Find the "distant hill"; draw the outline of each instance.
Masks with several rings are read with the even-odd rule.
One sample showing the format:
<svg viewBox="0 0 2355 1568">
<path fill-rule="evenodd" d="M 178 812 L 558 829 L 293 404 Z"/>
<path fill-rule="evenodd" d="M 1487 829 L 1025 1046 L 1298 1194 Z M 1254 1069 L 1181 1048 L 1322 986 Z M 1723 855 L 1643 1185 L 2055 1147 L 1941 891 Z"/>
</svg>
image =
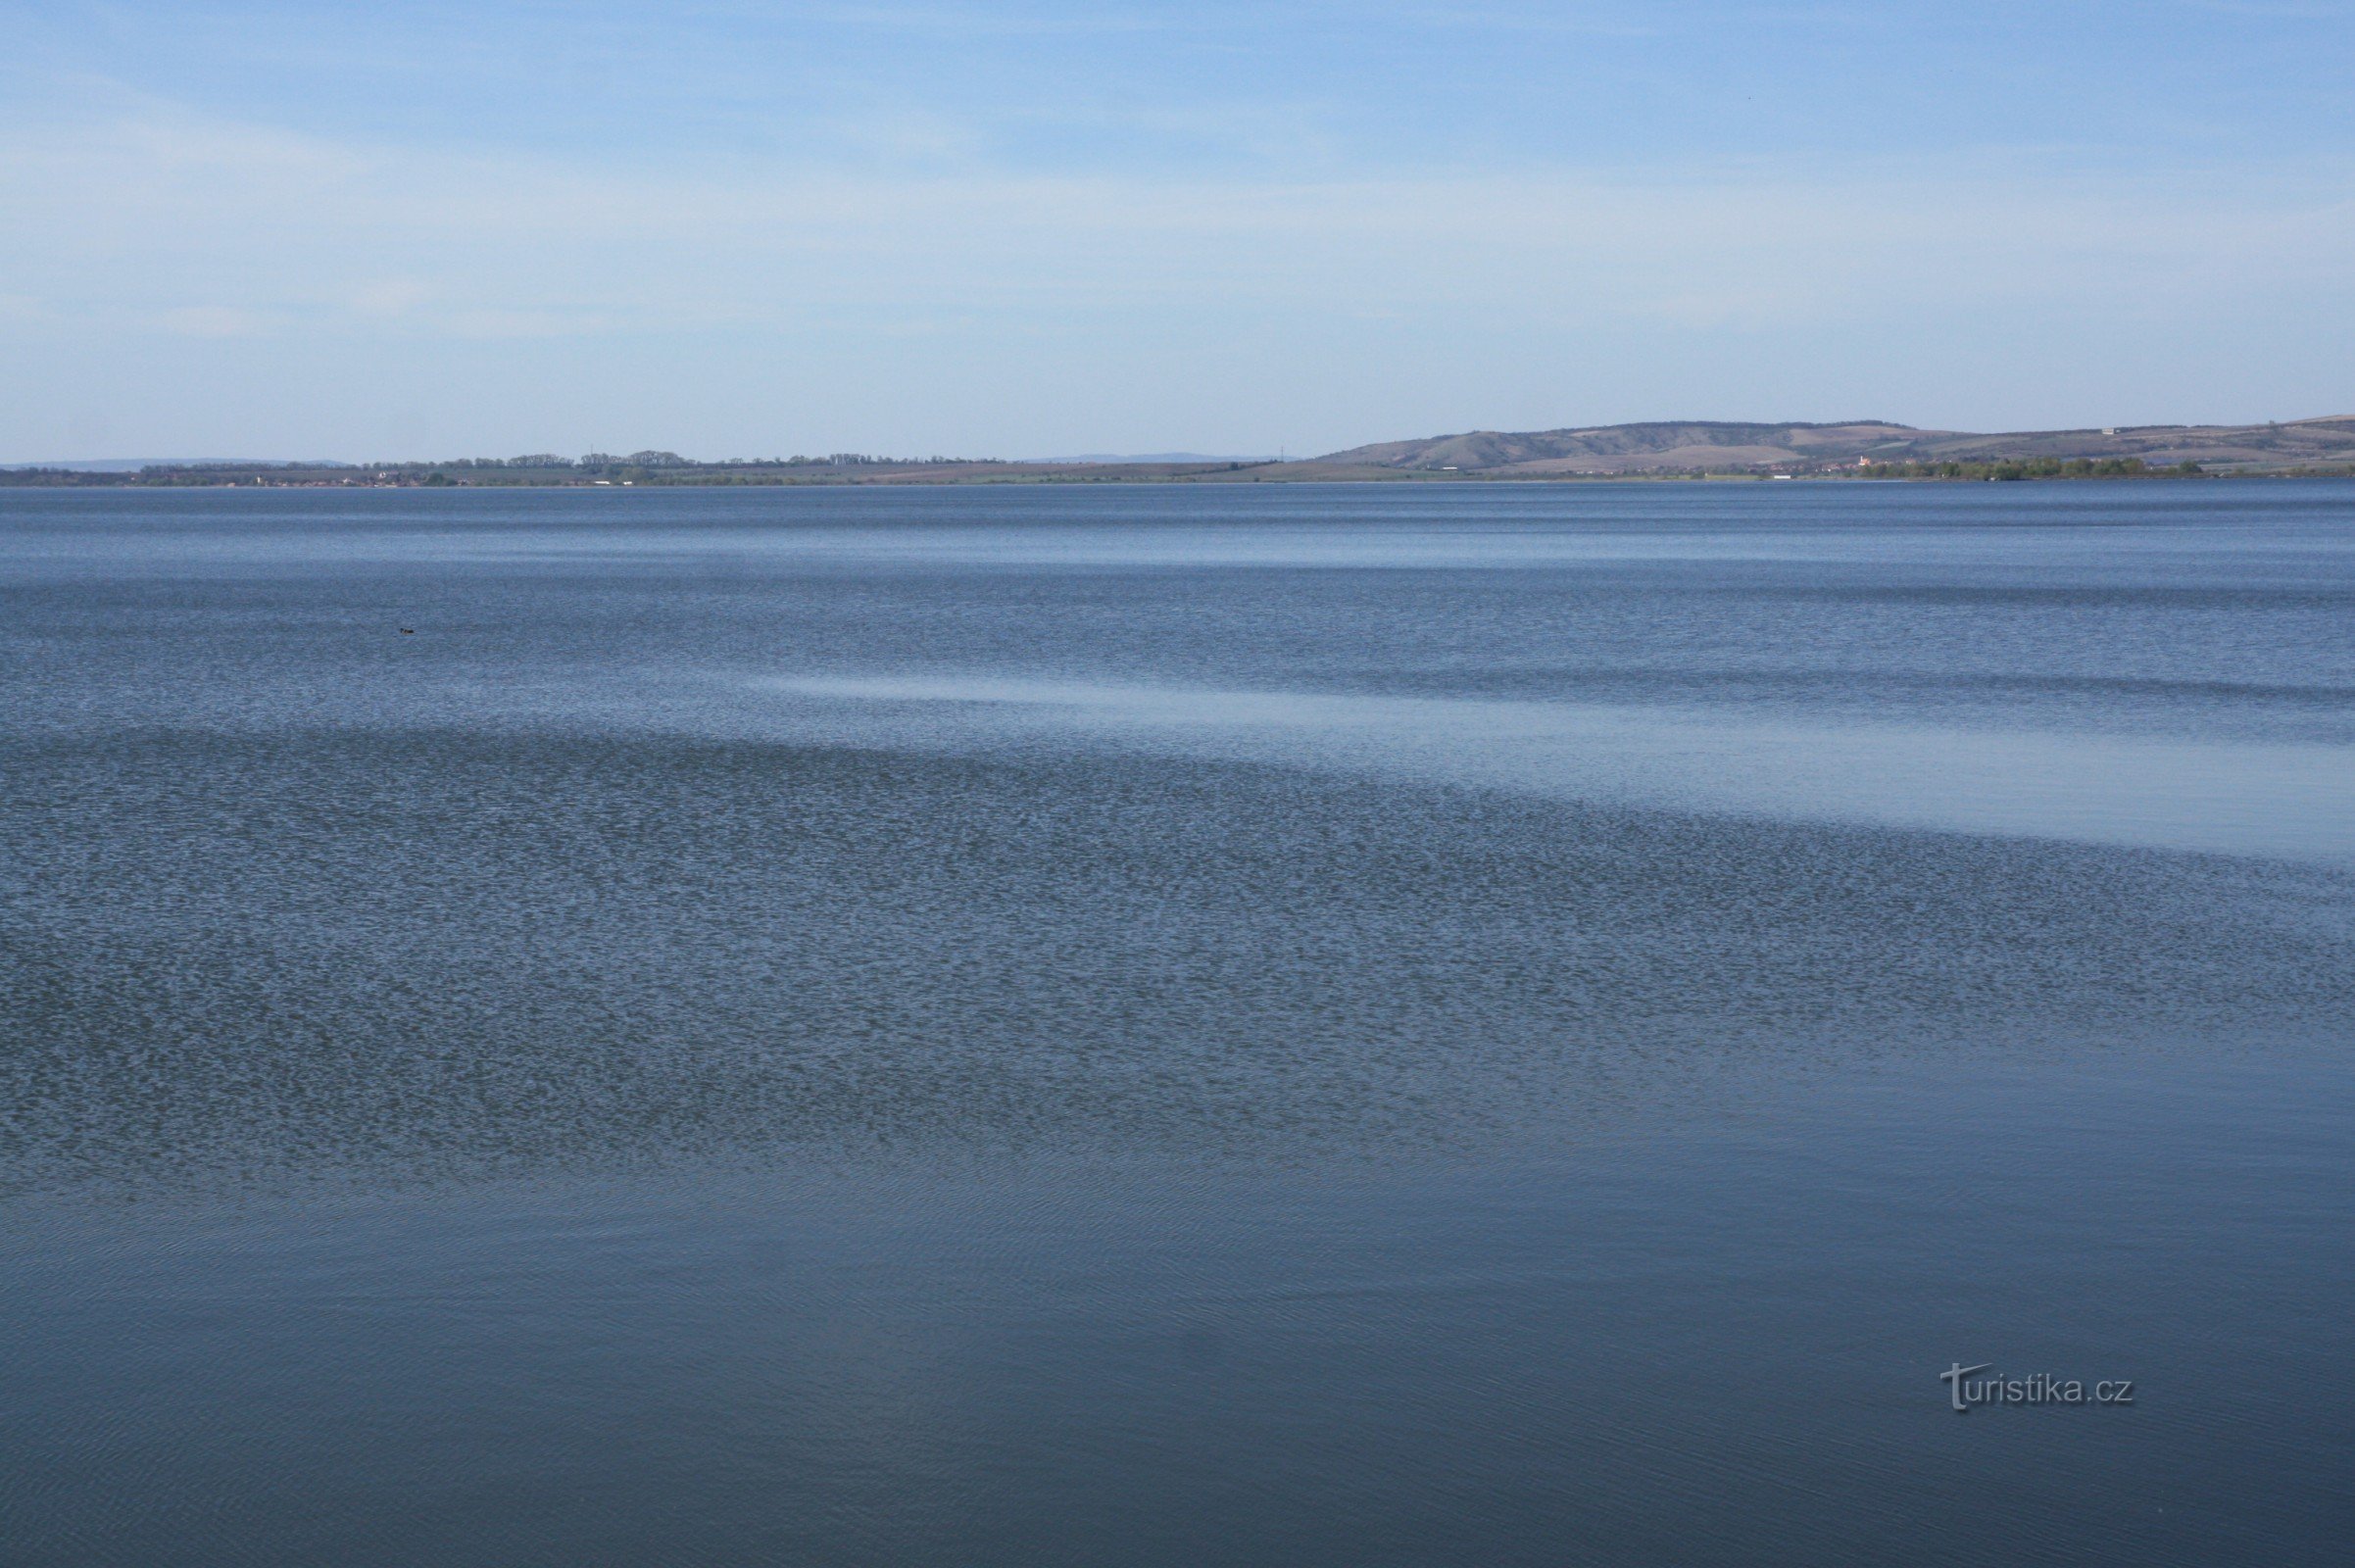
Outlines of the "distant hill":
<svg viewBox="0 0 2355 1568">
<path fill-rule="evenodd" d="M 1529 475 L 1754 469 L 1816 471 L 1885 463 L 1983 462 L 2038 459 L 2139 459 L 2153 466 L 2193 461 L 2211 468 L 2279 467 L 2355 463 L 2355 415 L 2253 425 L 2172 425 L 1994 433 L 1923 429 L 1887 421 L 1804 422 L 1658 421 L 1533 432 L 1477 431 L 1358 447 L 1313 460 L 1319 464 L 1399 470 Z"/>
</svg>

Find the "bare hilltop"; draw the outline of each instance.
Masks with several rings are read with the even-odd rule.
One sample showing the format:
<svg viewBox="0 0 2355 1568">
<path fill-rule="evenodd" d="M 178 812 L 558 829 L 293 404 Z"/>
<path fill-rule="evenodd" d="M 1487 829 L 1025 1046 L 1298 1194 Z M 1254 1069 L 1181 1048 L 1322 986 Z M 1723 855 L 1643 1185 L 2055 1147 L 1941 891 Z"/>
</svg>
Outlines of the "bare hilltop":
<svg viewBox="0 0 2355 1568">
<path fill-rule="evenodd" d="M 1990 433 L 1920 428 L 1888 421 L 1809 422 L 1661 421 L 1531 432 L 1479 431 L 1361 446 L 1315 460 L 1325 466 L 1522 477 L 1763 470 L 1816 473 L 1898 466 L 2138 462 L 2146 468 L 2178 467 L 2188 463 L 2212 471 L 2337 466 L 2355 463 L 2355 415 L 2248 425 L 2160 425 Z"/>
</svg>

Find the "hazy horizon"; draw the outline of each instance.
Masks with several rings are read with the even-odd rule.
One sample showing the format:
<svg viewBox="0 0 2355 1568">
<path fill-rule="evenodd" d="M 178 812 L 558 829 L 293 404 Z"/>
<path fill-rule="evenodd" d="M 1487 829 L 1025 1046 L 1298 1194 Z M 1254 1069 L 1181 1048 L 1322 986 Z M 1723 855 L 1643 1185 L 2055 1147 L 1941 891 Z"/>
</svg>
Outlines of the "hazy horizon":
<svg viewBox="0 0 2355 1568">
<path fill-rule="evenodd" d="M 2355 129 L 2343 112 L 2355 28 L 2349 5 L 2173 0 L 2134 13 L 2080 4 L 1791 9 L 1750 4 L 1400 6 L 707 5 L 679 10 L 496 2 L 334 12 L 258 3 L 19 9 L 1 76 L 0 462 L 91 461 L 139 452 L 333 452 L 351 462 L 661 446 L 691 453 L 1318 452 L 1465 429 L 1528 430 L 1690 417 L 1879 418 L 1974 431 L 2295 419 L 2355 406 L 2344 368 L 2355 345 Z"/>
</svg>

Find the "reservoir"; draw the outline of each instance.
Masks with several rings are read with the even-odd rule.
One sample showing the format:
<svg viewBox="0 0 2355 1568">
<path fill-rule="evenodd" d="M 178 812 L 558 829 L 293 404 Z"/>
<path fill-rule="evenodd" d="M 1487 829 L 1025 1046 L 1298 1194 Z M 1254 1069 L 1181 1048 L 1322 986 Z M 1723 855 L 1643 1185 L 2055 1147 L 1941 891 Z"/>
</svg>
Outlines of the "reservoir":
<svg viewBox="0 0 2355 1568">
<path fill-rule="evenodd" d="M 9 1564 L 805 1564 L 2315 1563 L 2342 1560 L 2355 1492 L 2355 482 L 1675 483 L 0 492 L 0 1549 Z M 1944 1372 L 2131 1384 L 2129 1402 L 1953 1405 Z"/>
</svg>

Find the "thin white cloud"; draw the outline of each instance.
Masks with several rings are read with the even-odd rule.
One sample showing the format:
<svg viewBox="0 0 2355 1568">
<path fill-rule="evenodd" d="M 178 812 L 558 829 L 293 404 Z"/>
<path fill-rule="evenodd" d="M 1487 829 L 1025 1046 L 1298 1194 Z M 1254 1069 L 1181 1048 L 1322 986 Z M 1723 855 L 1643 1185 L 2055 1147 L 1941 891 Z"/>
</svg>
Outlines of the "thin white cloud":
<svg viewBox="0 0 2355 1568">
<path fill-rule="evenodd" d="M 1541 324 L 1632 317 L 1691 327 L 1757 325 L 1932 304 L 2053 302 L 2174 309 L 2220 289 L 2297 285 L 2341 294 L 2355 220 L 2344 178 L 2118 185 L 1999 170 L 1981 179 L 1928 181 L 1896 169 L 1811 175 L 1777 167 L 1608 172 L 1537 169 L 1294 181 L 1000 174 L 857 178 L 821 169 L 746 162 L 688 181 L 553 160 L 348 145 L 265 127 L 152 112 L 96 125 L 22 127 L 0 136 L 0 198 L 19 219 L 0 247 L 12 288 L 84 320 L 236 323 L 247 332 L 276 312 L 324 327 L 339 318 L 398 318 L 421 329 L 557 332 L 733 323 L 783 328 L 837 306 L 1061 311 L 1242 302 L 1368 313 L 1438 310 L 1515 314 Z"/>
<path fill-rule="evenodd" d="M 366 280 L 355 284 L 340 296 L 353 310 L 369 315 L 395 317 L 414 312 L 432 298 L 434 290 L 430 283 L 415 277 L 388 277 Z"/>
<path fill-rule="evenodd" d="M 173 308 L 158 313 L 154 322 L 161 330 L 174 335 L 201 338 L 225 338 L 254 336 L 269 330 L 271 323 L 267 315 L 253 310 L 230 306 L 196 305 Z"/>
</svg>

